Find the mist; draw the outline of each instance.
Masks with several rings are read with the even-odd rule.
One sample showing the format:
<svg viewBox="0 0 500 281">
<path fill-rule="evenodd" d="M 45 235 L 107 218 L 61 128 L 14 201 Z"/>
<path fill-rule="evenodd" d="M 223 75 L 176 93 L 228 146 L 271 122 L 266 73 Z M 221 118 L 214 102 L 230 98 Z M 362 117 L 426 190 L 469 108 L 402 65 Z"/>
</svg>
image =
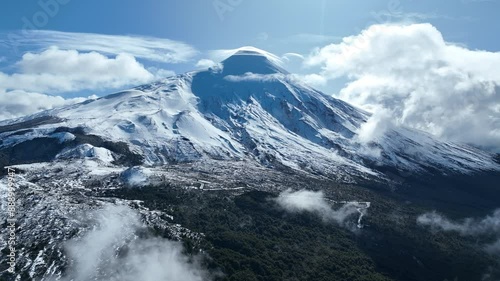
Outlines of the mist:
<svg viewBox="0 0 500 281">
<path fill-rule="evenodd" d="M 138 280 L 147 281 L 195 281 L 210 280 L 209 275 L 200 264 L 198 258 L 191 258 L 183 253 L 183 246 L 178 242 L 157 238 L 140 238 L 137 233 L 146 229 L 138 213 L 127 206 L 121 206 L 111 205 L 90 214 L 95 226 L 81 236 L 68 241 L 65 246 L 66 253 L 69 260 L 69 267 L 62 281 L 86 281 L 90 280 L 105 281 L 134 281 Z"/>
<path fill-rule="evenodd" d="M 308 212 L 316 214 L 321 217 L 324 221 L 328 222 L 333 221 L 339 224 L 344 224 L 347 218 L 355 214 L 359 213 L 357 205 L 352 203 L 345 204 L 337 210 L 335 210 L 331 207 L 331 203 L 327 202 L 322 191 L 317 192 L 305 190 L 294 191 L 290 189 L 284 191 L 275 199 L 279 206 L 285 210 L 292 213 Z"/>
<path fill-rule="evenodd" d="M 496 242 L 485 246 L 485 250 L 490 253 L 500 255 L 500 208 L 491 214 L 481 219 L 467 218 L 460 221 L 453 221 L 435 212 L 427 213 L 422 215 L 417 218 L 417 224 L 430 227 L 434 231 L 456 232 L 463 236 L 478 236 L 482 235 L 487 236 L 492 236 L 496 237 Z"/>
</svg>

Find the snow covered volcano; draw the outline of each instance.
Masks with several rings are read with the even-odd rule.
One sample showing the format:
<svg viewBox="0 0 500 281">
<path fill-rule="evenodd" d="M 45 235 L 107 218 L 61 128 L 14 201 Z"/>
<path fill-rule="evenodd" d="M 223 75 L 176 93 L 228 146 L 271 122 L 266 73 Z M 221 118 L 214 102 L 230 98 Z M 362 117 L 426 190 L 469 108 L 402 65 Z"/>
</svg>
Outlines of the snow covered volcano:
<svg viewBox="0 0 500 281">
<path fill-rule="evenodd" d="M 67 152 L 77 145 L 71 136 L 78 132 L 80 145 L 92 136 L 94 146 L 112 143 L 126 144 L 130 152 L 140 156 L 144 165 L 158 165 L 207 159 L 256 161 L 267 166 L 282 166 L 339 177 L 362 176 L 381 176 L 379 167 L 387 167 L 414 172 L 424 172 L 429 169 L 462 173 L 484 170 L 499 170 L 500 166 L 491 154 L 466 145 L 440 141 L 425 133 L 408 129 L 393 129 L 378 141 L 367 144 L 357 142 L 357 131 L 368 120 L 370 114 L 312 88 L 298 81 L 279 65 L 276 56 L 254 48 L 243 48 L 225 60 L 217 67 L 167 78 L 157 82 L 82 103 L 46 111 L 30 116 L 0 123 L 0 150 L 6 151 L 27 142 L 39 139 L 56 138 L 62 143 L 66 143 L 59 152 L 55 147 L 54 157 L 73 154 Z M 119 148 L 111 153 L 116 158 L 123 149 Z"/>
</svg>

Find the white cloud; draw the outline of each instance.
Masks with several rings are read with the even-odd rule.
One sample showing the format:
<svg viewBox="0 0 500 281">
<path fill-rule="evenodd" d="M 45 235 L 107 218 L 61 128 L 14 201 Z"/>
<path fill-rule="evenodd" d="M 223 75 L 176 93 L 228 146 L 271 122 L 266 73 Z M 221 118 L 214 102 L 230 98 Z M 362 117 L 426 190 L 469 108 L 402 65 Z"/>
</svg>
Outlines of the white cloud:
<svg viewBox="0 0 500 281">
<path fill-rule="evenodd" d="M 311 211 L 309 212 L 327 213 L 332 209 L 325 200 L 323 192 L 319 191 L 317 192 L 305 190 L 301 190 L 295 192 L 289 189 L 280 194 L 276 200 L 280 206 L 289 211 L 294 212 Z"/>
<path fill-rule="evenodd" d="M 62 50 L 56 47 L 53 47 L 40 53 L 26 53 L 16 65 L 19 73 L 8 74 L 0 72 L 0 84 L 2 88 L 7 89 L 56 93 L 75 91 L 86 89 L 108 89 L 143 83 L 152 81 L 156 76 L 151 73 L 131 55 L 125 54 L 120 54 L 113 58 L 109 58 L 96 52 L 82 53 L 75 50 Z"/>
<path fill-rule="evenodd" d="M 207 69 L 213 67 L 219 66 L 219 63 L 212 61 L 214 60 L 206 59 L 202 59 L 198 61 L 195 66 L 198 68 L 203 69 Z"/>
<path fill-rule="evenodd" d="M 296 53 L 284 53 L 286 54 L 282 55 L 282 59 L 288 61 L 292 60 L 293 59 L 298 59 L 302 61 L 303 59 L 304 61 L 304 56 L 300 54 Z"/>
<path fill-rule="evenodd" d="M 127 206 L 109 206 L 90 215 L 95 219 L 96 226 L 82 236 L 69 241 L 66 245 L 67 256 L 71 262 L 66 277 L 62 280 L 130 281 L 135 280 L 154 281 L 159 280 L 182 281 L 200 281 L 209 279 L 207 272 L 203 269 L 195 257 L 193 261 L 183 253 L 183 248 L 180 243 L 158 238 L 139 238 L 136 233 L 144 227 L 138 214 Z"/>
<path fill-rule="evenodd" d="M 359 213 L 355 204 L 345 204 L 339 210 L 334 210 L 326 200 L 322 191 L 317 192 L 305 190 L 293 191 L 290 189 L 281 193 L 276 200 L 279 206 L 288 211 L 293 213 L 308 212 L 314 213 L 320 216 L 325 221 L 334 221 L 340 224 L 343 224 L 347 218 L 354 214 Z"/>
<path fill-rule="evenodd" d="M 51 96 L 38 93 L 34 93 L 16 90 L 14 91 L 4 91 L 0 89 L 0 120 L 11 119 L 20 117 L 38 112 L 44 110 L 85 101 L 87 98 L 78 98 L 68 99 L 58 96 Z M 88 98 L 95 98 L 95 96 L 92 96 Z"/>
<path fill-rule="evenodd" d="M 56 47 L 52 47 L 40 53 L 27 53 L 14 65 L 15 73 L 9 74 L 0 72 L 0 120 L 9 119 L 31 114 L 39 111 L 82 101 L 86 98 L 65 99 L 61 96 L 50 96 L 43 93 L 55 94 L 60 93 L 75 92 L 83 90 L 105 90 L 146 83 L 176 74 L 172 71 L 155 68 L 146 69 L 133 56 L 126 54 L 120 54 L 113 58 L 108 57 L 96 52 L 81 53 L 75 50 L 62 50 Z"/>
<path fill-rule="evenodd" d="M 384 133 L 388 131 L 393 125 L 391 113 L 383 108 L 379 108 L 374 110 L 373 109 L 373 114 L 369 120 L 366 123 L 362 124 L 357 133 L 357 140 L 362 143 L 366 144 L 372 141 L 382 140 L 381 139 L 384 135 Z"/>
<path fill-rule="evenodd" d="M 295 75 L 305 83 L 313 87 L 322 87 L 326 86 L 327 82 L 328 82 L 326 78 L 323 76 L 318 74 L 312 73 L 313 74 L 299 75 Z"/>
<path fill-rule="evenodd" d="M 417 218 L 417 223 L 424 226 L 428 226 L 435 231 L 456 232 L 464 236 L 476 236 L 483 235 L 491 237 L 496 237 L 497 241 L 492 244 L 485 246 L 485 250 L 491 253 L 500 255 L 500 208 L 491 215 L 486 216 L 485 218 L 479 219 L 467 218 L 459 222 L 452 221 L 441 215 L 435 212 L 423 214 Z"/>
<path fill-rule="evenodd" d="M 445 139 L 469 143 L 500 151 L 500 68 L 500 52 L 492 52 L 473 50 L 446 42 L 439 31 L 430 24 L 397 25 L 384 24 L 371 26 L 357 35 L 344 38 L 341 43 L 328 45 L 314 50 L 305 60 L 305 65 L 322 67 L 322 71 L 318 74 L 328 81 L 340 77 L 347 77 L 351 81 L 339 92 L 339 97 L 366 109 L 382 108 L 391 114 L 393 124 L 403 125 L 426 131 Z"/>
<path fill-rule="evenodd" d="M 177 63 L 189 61 L 199 52 L 193 47 L 185 43 L 168 39 L 139 36 L 108 35 L 88 33 L 77 33 L 41 30 L 32 30 L 30 31 L 23 31 L 11 37 L 9 43 L 15 47 L 39 47 L 43 50 L 52 46 L 57 46 L 61 49 L 69 50 L 88 51 L 94 51 L 110 55 L 117 55 L 126 53 L 138 58 L 167 63 Z"/>
<path fill-rule="evenodd" d="M 482 219 L 477 219 L 467 218 L 460 222 L 455 222 L 451 221 L 439 214 L 435 212 L 429 213 L 424 214 L 418 217 L 417 222 L 422 225 L 427 225 L 439 229 L 446 231 L 454 231 L 464 235 L 494 234 L 500 235 L 500 209 L 495 211 L 492 215 L 489 215 Z"/>
</svg>

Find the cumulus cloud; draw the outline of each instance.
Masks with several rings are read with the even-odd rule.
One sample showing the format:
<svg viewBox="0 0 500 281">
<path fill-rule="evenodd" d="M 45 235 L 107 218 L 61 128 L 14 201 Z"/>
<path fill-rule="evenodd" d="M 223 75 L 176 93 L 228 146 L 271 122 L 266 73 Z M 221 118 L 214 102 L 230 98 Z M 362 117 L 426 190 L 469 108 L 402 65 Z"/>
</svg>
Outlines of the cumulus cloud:
<svg viewBox="0 0 500 281">
<path fill-rule="evenodd" d="M 309 212 L 317 214 L 325 221 L 334 221 L 340 224 L 343 224 L 347 218 L 359 212 L 356 204 L 349 203 L 345 204 L 338 210 L 334 210 L 326 200 L 322 191 L 317 192 L 305 190 L 294 191 L 289 189 L 280 194 L 276 199 L 277 204 L 285 210 L 292 213 Z"/>
<path fill-rule="evenodd" d="M 18 90 L 10 91 L 5 91 L 0 89 L 0 120 L 11 119 L 20 117 L 41 111 L 85 101 L 90 98 L 95 98 L 95 95 L 84 99 L 83 97 L 77 98 L 66 99 L 60 96 L 52 96 L 39 93 L 27 92 Z"/>
<path fill-rule="evenodd" d="M 391 114 L 392 118 L 379 118 L 378 122 L 389 122 L 395 125 L 403 125 L 429 132 L 444 139 L 469 143 L 500 151 L 500 71 L 497 67 L 500 63 L 500 52 L 493 52 L 474 50 L 446 42 L 440 32 L 430 24 L 413 24 L 405 25 L 384 24 L 371 26 L 357 35 L 344 38 L 342 42 L 315 49 L 305 60 L 306 66 L 320 66 L 322 70 L 319 74 L 327 80 L 343 77 L 349 78 L 349 83 L 339 92 L 339 97 L 366 109 L 382 109 Z M 389 127 L 391 124 L 382 124 L 380 128 Z M 380 125 L 371 124 L 376 127 Z"/>
<path fill-rule="evenodd" d="M 182 245 L 177 242 L 154 238 L 139 238 L 136 233 L 144 227 L 137 213 L 128 207 L 122 206 L 109 206 L 90 215 L 95 219 L 96 226 L 79 238 L 69 241 L 66 245 L 66 251 L 70 262 L 67 274 L 63 281 L 75 280 L 124 281 L 140 280 L 149 281 L 163 280 L 178 281 L 197 281 L 208 280 L 209 276 L 196 259 L 192 259 L 184 254 Z"/>
<path fill-rule="evenodd" d="M 26 30 L 15 34 L 10 34 L 6 41 L 14 47 L 30 47 L 28 48 L 38 47 L 43 50 L 51 46 L 57 46 L 62 49 L 68 50 L 89 51 L 94 51 L 110 55 L 117 55 L 126 53 L 137 58 L 146 59 L 152 61 L 168 63 L 176 63 L 185 62 L 193 58 L 198 52 L 195 48 L 185 43 L 168 39 L 140 36 L 110 35 L 87 33 L 77 33 L 43 30 Z"/>
<path fill-rule="evenodd" d="M 488 252 L 500 255 L 500 208 L 491 215 L 486 216 L 485 218 L 479 219 L 467 218 L 459 222 L 450 220 L 447 218 L 435 212 L 427 213 L 422 215 L 417 218 L 417 224 L 424 226 L 428 226 L 435 231 L 456 232 L 464 236 L 475 236 L 484 235 L 497 237 L 497 241 L 490 245 L 485 246 L 485 248 Z"/>
<path fill-rule="evenodd" d="M 213 67 L 219 66 L 220 64 L 215 62 L 215 61 L 208 59 L 202 59 L 198 61 L 195 66 L 198 68 L 205 69 L 207 69 Z"/>
<path fill-rule="evenodd" d="M 75 50 L 62 50 L 56 47 L 53 47 L 40 53 L 26 53 L 16 65 L 19 72 L 11 74 L 0 73 L 0 84 L 3 89 L 58 93 L 62 92 L 77 91 L 85 89 L 97 89 L 116 88 L 128 85 L 148 82 L 154 79 L 154 75 L 145 69 L 133 56 L 126 54 L 122 54 L 118 55 L 114 58 L 109 58 L 96 52 L 82 53 Z"/>
</svg>

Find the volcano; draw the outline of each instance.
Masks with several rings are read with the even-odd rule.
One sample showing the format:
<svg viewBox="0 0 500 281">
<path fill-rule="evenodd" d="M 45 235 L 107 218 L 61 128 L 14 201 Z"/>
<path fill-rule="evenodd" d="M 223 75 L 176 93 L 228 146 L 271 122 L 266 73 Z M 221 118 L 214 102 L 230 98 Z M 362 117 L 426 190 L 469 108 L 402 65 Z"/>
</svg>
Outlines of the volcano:
<svg viewBox="0 0 500 281">
<path fill-rule="evenodd" d="M 256 161 L 265 166 L 284 166 L 292 169 L 313 172 L 351 181 L 358 177 L 384 177 L 383 172 L 388 168 L 409 173 L 424 173 L 429 170 L 442 172 L 467 173 L 500 169 L 492 154 L 467 145 L 441 141 L 426 133 L 406 128 L 391 129 L 378 139 L 368 143 L 358 141 L 358 132 L 370 117 L 369 113 L 314 89 L 300 81 L 281 67 L 278 58 L 271 54 L 255 48 L 247 47 L 239 50 L 215 67 L 206 70 L 187 73 L 82 103 L 46 111 L 19 119 L 2 122 L 0 129 L 2 141 L 0 149 L 5 151 L 42 138 L 67 138 L 60 143 L 67 143 L 44 153 L 47 161 L 66 155 L 77 157 L 86 157 L 81 147 L 70 147 L 75 131 L 100 138 L 104 142 L 125 144 L 124 149 L 142 159 L 135 164 L 151 166 L 198 161 L 205 159 Z M 3 164 L 19 164 L 36 161 L 28 156 L 13 158 L 7 154 Z M 120 158 L 120 152 L 115 149 L 107 152 L 111 157 Z M 74 153 L 67 152 L 76 149 Z"/>
</svg>

